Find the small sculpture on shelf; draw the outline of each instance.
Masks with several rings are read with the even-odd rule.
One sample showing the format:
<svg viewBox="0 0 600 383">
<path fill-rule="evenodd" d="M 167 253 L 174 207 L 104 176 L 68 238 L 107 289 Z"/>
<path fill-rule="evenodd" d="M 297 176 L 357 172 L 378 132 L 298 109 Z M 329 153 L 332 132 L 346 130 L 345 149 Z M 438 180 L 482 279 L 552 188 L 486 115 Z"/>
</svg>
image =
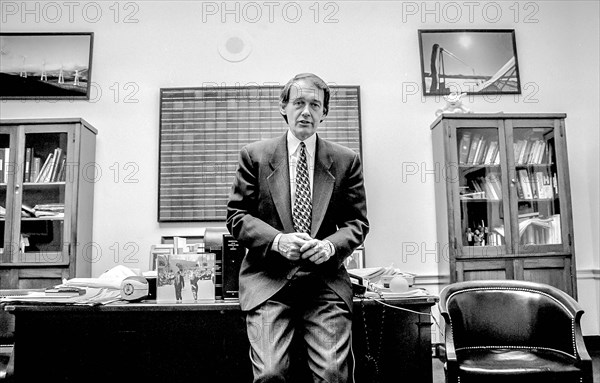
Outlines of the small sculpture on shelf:
<svg viewBox="0 0 600 383">
<path fill-rule="evenodd" d="M 473 232 L 471 228 L 467 228 L 466 232 L 467 242 L 469 246 L 486 246 L 486 239 L 488 232 L 488 228 L 482 225 L 478 225 Z"/>
<path fill-rule="evenodd" d="M 436 116 L 445 113 L 472 113 L 472 111 L 463 104 L 461 98 L 467 94 L 465 93 L 452 92 L 444 97 L 446 104 L 443 108 L 436 111 Z"/>
</svg>

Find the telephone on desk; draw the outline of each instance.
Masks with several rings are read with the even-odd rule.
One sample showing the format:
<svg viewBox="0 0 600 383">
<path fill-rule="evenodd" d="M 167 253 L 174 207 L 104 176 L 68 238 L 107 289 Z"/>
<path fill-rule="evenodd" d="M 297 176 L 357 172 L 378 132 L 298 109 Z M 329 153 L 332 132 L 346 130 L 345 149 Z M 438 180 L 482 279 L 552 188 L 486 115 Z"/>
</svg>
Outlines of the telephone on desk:
<svg viewBox="0 0 600 383">
<path fill-rule="evenodd" d="M 352 285 L 354 295 L 359 297 L 376 298 L 388 298 L 409 297 L 427 294 L 427 290 L 416 288 L 411 288 L 410 283 L 404 275 L 391 275 L 386 278 L 378 278 L 379 283 L 375 283 L 368 279 L 355 273 L 350 270 L 348 272 Z"/>
<path fill-rule="evenodd" d="M 350 279 L 352 284 L 353 294 L 356 296 L 364 296 L 364 295 L 368 289 L 368 281 L 365 279 L 357 275 L 353 274 L 349 272 Z"/>
</svg>

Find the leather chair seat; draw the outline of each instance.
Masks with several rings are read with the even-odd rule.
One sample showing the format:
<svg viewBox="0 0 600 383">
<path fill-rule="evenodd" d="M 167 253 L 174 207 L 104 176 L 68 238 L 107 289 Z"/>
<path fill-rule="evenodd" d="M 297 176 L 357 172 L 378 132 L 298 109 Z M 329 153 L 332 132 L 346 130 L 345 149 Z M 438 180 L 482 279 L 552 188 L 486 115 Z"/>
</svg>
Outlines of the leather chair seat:
<svg viewBox="0 0 600 383">
<path fill-rule="evenodd" d="M 459 370 L 462 376 L 466 377 L 475 375 L 481 378 L 483 376 L 510 376 L 521 375 L 528 378 L 556 376 L 558 374 L 564 378 L 580 376 L 581 372 L 574 364 L 574 358 L 559 352 L 549 350 L 531 349 L 470 349 L 457 351 L 457 358 L 460 364 Z"/>
</svg>

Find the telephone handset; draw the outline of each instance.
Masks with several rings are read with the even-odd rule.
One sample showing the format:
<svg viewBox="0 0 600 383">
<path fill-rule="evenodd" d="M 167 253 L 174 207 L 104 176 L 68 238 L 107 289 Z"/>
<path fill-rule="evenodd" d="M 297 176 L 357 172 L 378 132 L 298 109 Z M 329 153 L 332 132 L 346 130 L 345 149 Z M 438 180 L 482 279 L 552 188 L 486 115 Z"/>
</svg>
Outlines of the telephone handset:
<svg viewBox="0 0 600 383">
<path fill-rule="evenodd" d="M 356 295 L 360 296 L 364 295 L 368 288 L 368 283 L 365 279 L 350 272 L 348 272 L 352 284 L 353 294 Z"/>
</svg>

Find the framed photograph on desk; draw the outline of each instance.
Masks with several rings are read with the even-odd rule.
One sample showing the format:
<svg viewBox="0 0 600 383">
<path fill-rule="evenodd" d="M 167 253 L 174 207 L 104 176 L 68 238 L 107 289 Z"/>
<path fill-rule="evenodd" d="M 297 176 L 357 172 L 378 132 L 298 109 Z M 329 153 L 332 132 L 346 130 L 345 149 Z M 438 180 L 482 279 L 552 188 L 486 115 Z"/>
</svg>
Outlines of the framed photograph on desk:
<svg viewBox="0 0 600 383">
<path fill-rule="evenodd" d="M 344 262 L 346 269 L 350 269 L 365 268 L 365 250 L 364 246 L 361 246 L 353 252 L 351 256 L 347 257 Z"/>
</svg>

